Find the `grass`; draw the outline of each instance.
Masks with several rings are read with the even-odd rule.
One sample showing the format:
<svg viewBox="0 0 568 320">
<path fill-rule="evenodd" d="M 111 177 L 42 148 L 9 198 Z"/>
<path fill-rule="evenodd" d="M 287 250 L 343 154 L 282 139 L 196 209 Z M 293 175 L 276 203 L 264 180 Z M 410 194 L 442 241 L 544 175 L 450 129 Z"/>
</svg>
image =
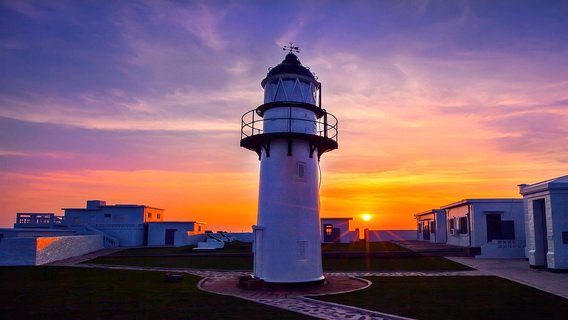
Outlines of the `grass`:
<svg viewBox="0 0 568 320">
<path fill-rule="evenodd" d="M 368 251 L 373 252 L 382 252 L 405 251 L 411 251 L 408 249 L 387 241 L 373 242 L 368 243 L 368 247 L 364 241 L 358 241 L 360 242 L 346 243 L 340 243 L 322 244 L 322 252 L 364 252 Z"/>
<path fill-rule="evenodd" d="M 152 267 L 184 268 L 230 270 L 253 270 L 253 256 L 215 256 L 228 253 L 251 253 L 251 244 L 237 241 L 226 244 L 225 248 L 209 252 L 205 255 L 197 255 L 190 246 L 178 247 L 131 248 L 85 262 L 92 264 L 99 264 L 122 265 Z M 399 270 L 403 271 L 416 270 L 472 270 L 471 268 L 441 257 L 323 257 L 322 263 L 325 271 L 388 271 Z M 322 252 L 367 252 L 367 244 L 363 241 L 354 243 L 342 244 L 336 243 L 322 245 Z M 409 250 L 389 242 L 370 242 L 368 248 L 370 252 L 384 252 L 407 251 Z"/>
<path fill-rule="evenodd" d="M 0 319 L 163 319 L 252 319 L 262 315 L 262 319 L 315 319 L 300 314 L 232 297 L 213 294 L 199 290 L 196 286 L 200 278 L 186 274 L 184 281 L 177 283 L 167 283 L 163 281 L 164 272 L 134 271 L 63 267 L 0 267 Z"/>
<path fill-rule="evenodd" d="M 471 268 L 441 257 L 434 257 L 418 256 L 416 257 L 375 257 L 369 258 L 361 257 L 339 258 L 323 258 L 322 262 L 324 270 L 329 271 L 432 271 L 436 270 L 440 271 L 445 270 L 474 270 Z"/>
<path fill-rule="evenodd" d="M 199 254 L 204 253 L 192 250 L 197 246 L 182 246 L 180 247 L 151 247 L 131 248 L 113 253 L 111 256 L 123 256 L 160 255 L 186 255 Z M 227 242 L 224 248 L 208 252 L 212 254 L 219 253 L 252 253 L 252 245 L 253 244 L 239 241 Z"/>
<path fill-rule="evenodd" d="M 402 247 L 390 242 L 385 241 L 379 242 L 370 242 L 368 248 L 363 240 L 358 242 L 350 243 L 340 243 L 322 244 L 322 252 L 366 252 L 367 250 L 371 252 L 385 252 L 406 251 L 410 251 L 409 249 Z M 114 253 L 110 256 L 123 256 L 160 255 L 190 255 L 203 253 L 204 252 L 194 251 L 195 246 L 184 246 L 180 247 L 153 247 L 131 248 Z M 226 242 L 224 248 L 206 252 L 209 254 L 237 253 L 252 253 L 252 244 L 240 241 Z"/>
<path fill-rule="evenodd" d="M 441 257 L 373 257 L 375 258 L 355 257 L 349 258 L 323 258 L 322 262 L 324 271 L 388 271 L 399 270 L 403 271 L 416 270 L 472 270 L 471 268 Z M 109 255 L 88 261 L 85 263 L 94 264 L 125 265 L 132 266 L 157 267 L 178 268 L 213 269 L 222 270 L 252 270 L 253 266 L 253 257 L 215 256 L 185 256 L 177 257 L 157 256 L 153 257 L 143 256 L 115 256 Z"/>
<path fill-rule="evenodd" d="M 455 276 L 453 277 L 365 277 L 374 284 L 367 289 L 345 294 L 317 297 L 317 299 L 359 307 L 397 315 L 425 320 L 453 319 L 468 320 L 513 319 L 517 320 L 530 319 L 565 319 L 568 314 L 568 304 L 566 299 L 508 280 L 490 276 Z"/>
<path fill-rule="evenodd" d="M 157 256 L 116 256 L 108 255 L 84 262 L 90 264 L 125 265 L 130 266 L 156 267 L 175 268 L 215 269 L 218 270 L 252 270 L 253 264 L 253 257 L 212 256 L 183 256 L 179 257 Z"/>
</svg>

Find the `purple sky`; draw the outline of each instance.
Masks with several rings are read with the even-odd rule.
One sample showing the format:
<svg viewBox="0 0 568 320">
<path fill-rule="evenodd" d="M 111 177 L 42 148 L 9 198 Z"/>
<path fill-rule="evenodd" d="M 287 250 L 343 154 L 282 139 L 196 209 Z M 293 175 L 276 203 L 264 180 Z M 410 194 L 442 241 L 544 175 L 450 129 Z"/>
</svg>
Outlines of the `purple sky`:
<svg viewBox="0 0 568 320">
<path fill-rule="evenodd" d="M 299 59 L 316 73 L 323 85 L 323 106 L 340 119 L 339 150 L 323 157 L 322 216 L 349 216 L 367 212 L 383 216 L 383 221 L 399 221 L 400 228 L 412 227 L 412 214 L 468 197 L 518 197 L 516 184 L 531 183 L 568 174 L 568 1 L 314 1 L 44 1 L 1 0 L 0 5 L 0 188 L 0 227 L 12 226 L 16 212 L 60 212 L 59 207 L 83 207 L 85 200 L 103 198 L 111 203 L 138 203 L 165 208 L 172 219 L 204 220 L 214 226 L 237 229 L 250 227 L 255 221 L 258 163 L 256 155 L 239 147 L 240 115 L 262 104 L 261 80 L 284 56 L 281 46 L 291 41 L 300 47 Z M 122 180 L 147 182 L 142 185 L 120 184 Z M 226 218 L 228 207 L 240 218 Z M 201 194 L 199 190 L 210 190 L 219 194 Z"/>
</svg>

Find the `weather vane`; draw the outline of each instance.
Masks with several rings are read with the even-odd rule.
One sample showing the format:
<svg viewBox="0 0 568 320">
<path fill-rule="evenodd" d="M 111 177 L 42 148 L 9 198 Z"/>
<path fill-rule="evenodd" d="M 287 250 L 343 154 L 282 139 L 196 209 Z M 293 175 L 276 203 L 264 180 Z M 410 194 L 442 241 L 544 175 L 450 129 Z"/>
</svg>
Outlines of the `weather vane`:
<svg viewBox="0 0 568 320">
<path fill-rule="evenodd" d="M 289 46 L 284 46 L 283 49 L 284 51 L 289 50 L 289 53 L 293 53 L 294 52 L 298 53 L 300 52 L 299 47 L 295 46 L 294 47 L 292 42 L 291 41 Z"/>
</svg>

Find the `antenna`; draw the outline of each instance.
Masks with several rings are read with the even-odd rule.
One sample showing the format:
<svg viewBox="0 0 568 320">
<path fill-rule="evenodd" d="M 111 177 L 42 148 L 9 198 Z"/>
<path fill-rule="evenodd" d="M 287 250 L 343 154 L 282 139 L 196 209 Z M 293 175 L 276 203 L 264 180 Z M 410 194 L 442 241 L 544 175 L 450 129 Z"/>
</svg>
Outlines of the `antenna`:
<svg viewBox="0 0 568 320">
<path fill-rule="evenodd" d="M 284 51 L 288 50 L 290 54 L 294 52 L 298 53 L 300 52 L 299 47 L 295 46 L 294 47 L 292 42 L 288 43 L 291 45 L 287 46 L 284 46 L 283 49 Z"/>
</svg>

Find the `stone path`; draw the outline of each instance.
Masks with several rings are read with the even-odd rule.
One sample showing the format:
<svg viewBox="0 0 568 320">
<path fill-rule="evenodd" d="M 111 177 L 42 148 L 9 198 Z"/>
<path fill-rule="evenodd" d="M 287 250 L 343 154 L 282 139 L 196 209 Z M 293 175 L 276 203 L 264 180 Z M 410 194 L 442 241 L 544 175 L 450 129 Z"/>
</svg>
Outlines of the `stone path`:
<svg viewBox="0 0 568 320">
<path fill-rule="evenodd" d="M 451 260 L 471 267 L 486 273 L 513 281 L 536 288 L 540 290 L 560 296 L 564 298 L 568 299 L 568 273 L 555 273 L 542 269 L 536 269 L 530 268 L 529 263 L 523 259 L 482 259 L 459 257 L 447 257 Z"/>
</svg>

